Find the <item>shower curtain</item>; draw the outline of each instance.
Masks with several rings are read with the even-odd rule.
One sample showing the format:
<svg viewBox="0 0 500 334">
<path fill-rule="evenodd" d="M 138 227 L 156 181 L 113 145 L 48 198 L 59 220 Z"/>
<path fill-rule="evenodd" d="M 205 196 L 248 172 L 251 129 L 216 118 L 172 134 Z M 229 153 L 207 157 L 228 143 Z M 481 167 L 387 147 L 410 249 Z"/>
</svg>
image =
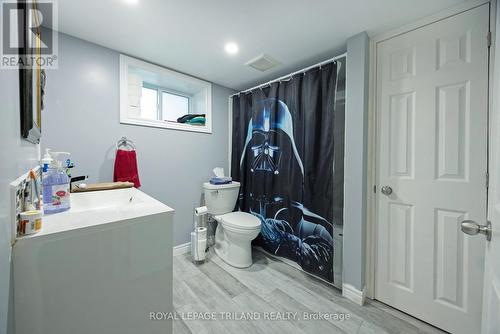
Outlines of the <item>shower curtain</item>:
<svg viewBox="0 0 500 334">
<path fill-rule="evenodd" d="M 233 119 L 231 173 L 234 180 L 241 182 L 240 194 L 237 206 L 241 210 L 255 215 L 262 221 L 261 233 L 253 242 L 271 254 L 289 259 L 300 265 L 302 269 L 333 284 L 333 227 L 343 225 L 344 96 L 345 92 L 345 58 L 294 76 L 288 80 L 273 83 L 269 86 L 233 96 Z"/>
</svg>

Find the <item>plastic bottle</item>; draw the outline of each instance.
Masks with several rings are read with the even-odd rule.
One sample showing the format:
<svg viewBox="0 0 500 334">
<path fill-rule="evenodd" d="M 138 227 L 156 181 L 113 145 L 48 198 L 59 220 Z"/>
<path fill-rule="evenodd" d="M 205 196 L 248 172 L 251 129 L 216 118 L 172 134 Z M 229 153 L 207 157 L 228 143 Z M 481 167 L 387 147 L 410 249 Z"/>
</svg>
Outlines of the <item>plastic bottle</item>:
<svg viewBox="0 0 500 334">
<path fill-rule="evenodd" d="M 46 151 L 42 160 L 42 171 L 43 173 L 47 172 L 50 165 L 53 159 L 52 158 L 50 154 L 50 149 L 46 149 Z"/>
<path fill-rule="evenodd" d="M 50 156 L 50 161 L 48 166 L 47 171 L 43 173 L 43 201 L 44 213 L 47 214 L 62 212 L 70 209 L 70 179 L 67 174 L 62 160 L 60 160 L 61 156 L 67 156 L 71 153 L 63 152 L 51 152 L 47 150 L 46 155 Z M 43 162 L 49 161 L 49 160 L 44 157 Z"/>
</svg>

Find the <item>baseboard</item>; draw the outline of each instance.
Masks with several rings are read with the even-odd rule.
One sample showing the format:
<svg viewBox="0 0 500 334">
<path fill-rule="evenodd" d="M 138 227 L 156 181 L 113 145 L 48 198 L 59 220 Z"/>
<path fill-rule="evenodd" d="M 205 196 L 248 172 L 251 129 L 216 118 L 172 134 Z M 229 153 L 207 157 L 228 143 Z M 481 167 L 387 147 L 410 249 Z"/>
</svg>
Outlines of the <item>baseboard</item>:
<svg viewBox="0 0 500 334">
<path fill-rule="evenodd" d="M 189 253 L 190 251 L 190 242 L 187 242 L 187 243 L 179 245 L 173 247 L 173 256 Z"/>
<path fill-rule="evenodd" d="M 353 286 L 349 284 L 343 284 L 342 287 L 342 293 L 344 297 L 352 301 L 358 305 L 362 306 L 365 302 L 366 296 L 366 288 L 365 288 L 361 291 L 357 289 Z"/>
</svg>

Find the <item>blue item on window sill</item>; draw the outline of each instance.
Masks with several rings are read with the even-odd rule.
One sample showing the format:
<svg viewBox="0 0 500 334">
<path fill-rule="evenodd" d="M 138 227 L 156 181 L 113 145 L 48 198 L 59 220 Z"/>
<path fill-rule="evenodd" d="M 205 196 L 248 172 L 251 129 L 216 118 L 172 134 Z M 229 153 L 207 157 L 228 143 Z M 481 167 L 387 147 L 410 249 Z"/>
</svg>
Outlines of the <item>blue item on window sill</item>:
<svg viewBox="0 0 500 334">
<path fill-rule="evenodd" d="M 197 117 L 190 119 L 185 122 L 185 123 L 195 125 L 205 125 L 206 121 L 205 117 Z"/>
<path fill-rule="evenodd" d="M 224 184 L 228 184 L 232 182 L 232 178 L 230 177 L 213 177 L 210 179 L 210 183 L 216 185 Z"/>
</svg>

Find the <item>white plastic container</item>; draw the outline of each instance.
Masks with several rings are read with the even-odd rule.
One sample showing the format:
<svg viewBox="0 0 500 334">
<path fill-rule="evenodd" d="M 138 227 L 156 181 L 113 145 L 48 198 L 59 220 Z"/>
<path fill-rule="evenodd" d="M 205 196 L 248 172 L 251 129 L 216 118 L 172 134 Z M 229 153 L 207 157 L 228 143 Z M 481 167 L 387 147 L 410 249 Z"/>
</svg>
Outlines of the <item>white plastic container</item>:
<svg viewBox="0 0 500 334">
<path fill-rule="evenodd" d="M 41 210 L 33 210 L 31 211 L 25 211 L 20 214 L 20 219 L 18 229 L 18 236 L 30 235 L 36 233 L 40 231 L 42 227 L 42 215 L 43 215 Z"/>
</svg>

